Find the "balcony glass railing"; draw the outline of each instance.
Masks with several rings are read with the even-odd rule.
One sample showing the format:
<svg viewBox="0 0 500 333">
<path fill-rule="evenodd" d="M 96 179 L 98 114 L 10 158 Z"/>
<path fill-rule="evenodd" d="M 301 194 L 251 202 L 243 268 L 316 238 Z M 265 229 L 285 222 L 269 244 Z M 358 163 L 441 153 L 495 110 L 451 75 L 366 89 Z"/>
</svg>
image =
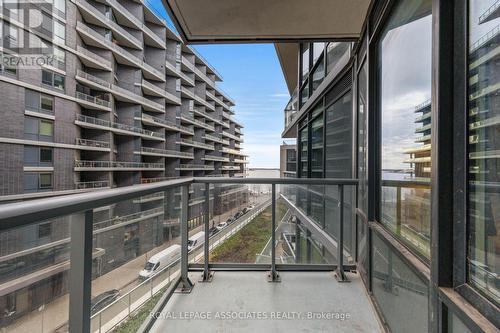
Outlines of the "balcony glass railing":
<svg viewBox="0 0 500 333">
<path fill-rule="evenodd" d="M 91 140 L 90 139 L 76 138 L 76 145 L 88 147 L 97 148 L 110 148 L 110 143 L 105 141 Z"/>
<path fill-rule="evenodd" d="M 76 182 L 75 184 L 75 188 L 78 189 L 93 189 L 109 187 L 109 182 L 106 180 L 102 181 L 94 181 L 80 182 Z"/>
<path fill-rule="evenodd" d="M 117 130 L 129 132 L 132 134 L 138 134 L 145 138 L 150 138 L 164 139 L 165 137 L 163 134 L 151 131 L 136 127 L 124 124 L 117 123 L 113 123 L 109 121 L 97 118 L 87 116 L 79 114 L 76 118 L 76 121 L 86 124 L 109 128 L 111 130 L 115 129 Z"/>
<path fill-rule="evenodd" d="M 160 163 L 147 163 L 137 162 L 115 161 L 99 161 L 79 160 L 75 160 L 75 170 L 94 169 L 108 169 L 113 170 L 128 169 L 135 169 L 139 170 L 146 169 L 164 169 L 164 164 Z"/>
<path fill-rule="evenodd" d="M 76 99 L 81 100 L 85 102 L 93 104 L 107 108 L 111 108 L 111 102 L 106 100 L 104 100 L 98 97 L 89 95 L 78 91 L 76 91 L 75 94 Z"/>
<path fill-rule="evenodd" d="M 159 149 L 157 148 L 142 147 L 141 149 L 142 153 L 160 155 L 170 157 L 176 157 L 193 159 L 195 154 L 191 153 L 172 150 Z"/>
<path fill-rule="evenodd" d="M 353 242 L 347 235 L 354 235 L 345 218 L 354 214 L 354 208 L 347 199 L 358 182 L 354 180 L 310 179 L 238 179 L 217 177 L 148 181 L 141 185 L 111 189 L 94 194 L 86 193 L 3 205 L 0 211 L 0 256 L 3 260 L 0 287 L 6 297 L 12 297 L 28 287 L 34 295 L 21 304 L 10 303 L 3 314 L 0 328 L 6 331 L 28 331 L 33 327 L 44 327 L 44 331 L 72 331 L 83 326 L 79 331 L 108 332 L 130 319 L 149 320 L 148 312 L 163 294 L 166 302 L 177 287 L 188 291 L 193 287 L 188 275 L 189 271 L 202 271 L 202 278 L 209 279 L 212 270 L 268 270 L 270 280 L 279 280 L 279 271 L 296 270 L 335 271 L 341 279 L 345 270 L 352 270 Z M 34 241 L 27 241 L 35 228 L 40 236 Z M 155 268 L 158 257 L 169 259 Z M 189 207 L 202 204 L 200 214 Z M 194 246 L 193 239 L 199 240 Z"/>
</svg>

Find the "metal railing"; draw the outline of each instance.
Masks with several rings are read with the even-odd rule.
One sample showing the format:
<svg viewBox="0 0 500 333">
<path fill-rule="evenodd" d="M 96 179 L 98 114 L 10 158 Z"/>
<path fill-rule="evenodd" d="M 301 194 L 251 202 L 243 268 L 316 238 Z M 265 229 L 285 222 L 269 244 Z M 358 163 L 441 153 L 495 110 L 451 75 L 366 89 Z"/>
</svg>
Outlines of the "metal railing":
<svg viewBox="0 0 500 333">
<path fill-rule="evenodd" d="M 198 170 L 214 170 L 214 166 L 199 164 L 180 164 L 178 168 L 179 169 Z"/>
<path fill-rule="evenodd" d="M 112 63 L 108 60 L 100 56 L 95 53 L 90 51 L 82 46 L 78 45 L 77 46 L 77 53 L 80 53 L 85 56 L 92 59 L 93 60 L 97 63 L 104 67 L 110 68 Z"/>
<path fill-rule="evenodd" d="M 91 292 L 93 257 L 93 234 L 107 228 L 111 228 L 150 216 L 164 215 L 164 207 L 159 207 L 100 222 L 94 224 L 94 209 L 111 205 L 120 202 L 180 188 L 181 192 L 180 215 L 178 219 L 180 226 L 181 252 L 180 259 L 152 277 L 154 281 L 147 280 L 121 297 L 115 304 L 128 304 L 123 310 L 128 316 L 164 287 L 170 285 L 165 297 L 167 301 L 177 286 L 186 291 L 194 287 L 187 274 L 190 270 L 203 272 L 202 278 L 206 280 L 210 278 L 212 269 L 268 270 L 270 281 L 277 281 L 279 277 L 278 271 L 297 270 L 318 270 L 335 271 L 338 279 L 345 280 L 344 269 L 355 269 L 355 265 L 345 265 L 343 260 L 345 252 L 343 237 L 344 219 L 344 187 L 356 187 L 357 179 L 306 179 L 260 178 L 189 177 L 181 179 L 110 189 L 93 192 L 21 202 L 3 205 L 0 210 L 0 231 L 6 231 L 33 225 L 45 220 L 76 214 L 71 220 L 70 237 L 71 247 L 70 251 L 69 296 L 69 331 L 86 332 L 91 331 Z M 238 263 L 214 263 L 209 261 L 210 250 L 248 223 L 265 208 L 271 206 L 270 230 L 271 244 L 276 244 L 278 199 L 282 200 L 295 216 L 314 233 L 314 238 L 329 248 L 335 243 L 337 263 L 320 265 L 310 264 L 277 264 L 276 259 L 276 246 L 271 246 L 270 262 L 250 264 Z M 214 184 L 265 185 L 270 187 L 271 200 L 263 203 L 253 215 L 243 218 L 242 223 L 236 223 L 214 236 L 210 232 L 210 200 L 214 197 L 210 190 Z M 302 196 L 299 192 L 314 186 L 334 186 L 337 190 L 335 200 L 338 211 L 338 217 L 330 216 L 338 222 L 338 234 L 335 238 L 313 220 L 307 210 L 297 204 Z M 188 227 L 189 187 L 194 184 L 204 187 L 204 225 L 205 239 L 203 245 L 188 253 Z M 108 307 L 93 315 L 92 319 L 104 332 L 117 325 L 112 317 L 110 323 L 111 327 L 104 329 L 101 315 Z M 132 292 L 145 285 L 150 287 L 149 296 L 142 294 L 132 302 Z M 191 257 L 199 258 L 200 263 L 189 263 Z M 278 186 L 287 186 L 288 190 L 277 189 Z M 323 210 L 329 205 L 324 204 Z"/>
<path fill-rule="evenodd" d="M 80 69 L 77 69 L 77 76 L 97 84 L 103 87 L 110 88 L 111 88 L 111 84 L 105 80 L 97 77 L 86 72 Z"/>
<path fill-rule="evenodd" d="M 164 169 L 164 164 L 160 163 L 145 163 L 141 162 L 107 161 L 99 161 L 79 160 L 75 160 L 75 168 L 78 169 Z"/>
<path fill-rule="evenodd" d="M 151 116 L 146 114 L 142 114 L 142 117 L 143 121 L 147 121 L 154 122 L 154 123 L 162 125 L 167 128 L 172 129 L 183 131 L 189 134 L 195 135 L 194 134 L 194 130 L 188 127 L 178 124 L 174 122 L 163 119 L 156 117 Z"/>
<path fill-rule="evenodd" d="M 486 18 L 500 7 L 500 0 L 498 0 L 490 6 L 479 18 L 479 23 L 482 23 Z"/>
<path fill-rule="evenodd" d="M 96 181 L 80 182 L 76 182 L 75 185 L 76 189 L 91 189 L 100 188 L 109 187 L 109 181 L 105 180 L 103 181 Z"/>
<path fill-rule="evenodd" d="M 112 107 L 111 106 L 111 102 L 109 101 L 104 100 L 97 97 L 93 96 L 77 91 L 75 93 L 75 97 L 79 100 L 80 100 L 91 103 L 108 108 Z"/>
<path fill-rule="evenodd" d="M 212 145 L 196 141 L 188 139 L 181 138 L 179 141 L 181 144 L 185 144 L 196 147 L 201 148 L 212 150 L 216 149 L 215 148 L 213 144 Z"/>
<path fill-rule="evenodd" d="M 76 145 L 89 147 L 102 148 L 110 148 L 110 144 L 109 142 L 94 140 L 80 138 L 76 138 Z"/>
<path fill-rule="evenodd" d="M 161 155 L 165 156 L 184 157 L 193 159 L 195 154 L 191 153 L 178 151 L 173 150 L 169 150 L 154 148 L 146 147 L 142 147 L 141 150 L 144 153 L 148 153 Z"/>
<path fill-rule="evenodd" d="M 166 137 L 162 134 L 129 125 L 117 123 L 113 123 L 109 121 L 101 119 L 78 114 L 76 117 L 76 121 L 84 123 L 98 126 L 107 127 L 111 129 L 116 129 L 129 132 L 134 133 L 140 134 L 141 136 L 148 137 L 153 137 L 163 139 Z"/>
</svg>

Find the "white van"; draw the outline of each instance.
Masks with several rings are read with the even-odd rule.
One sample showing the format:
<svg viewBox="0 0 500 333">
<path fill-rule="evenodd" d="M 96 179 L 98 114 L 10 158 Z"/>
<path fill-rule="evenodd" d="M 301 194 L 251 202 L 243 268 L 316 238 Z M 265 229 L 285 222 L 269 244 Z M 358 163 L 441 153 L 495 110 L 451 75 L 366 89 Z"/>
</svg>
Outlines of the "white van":
<svg viewBox="0 0 500 333">
<path fill-rule="evenodd" d="M 203 232 L 199 232 L 197 233 L 188 239 L 188 251 L 190 251 L 204 243 L 205 239 L 205 233 Z"/>
<path fill-rule="evenodd" d="M 149 278 L 160 271 L 162 269 L 170 264 L 176 260 L 180 258 L 181 252 L 181 246 L 177 244 L 171 246 L 164 250 L 152 256 L 145 265 L 144 269 L 139 272 L 139 279 L 144 280 Z"/>
</svg>

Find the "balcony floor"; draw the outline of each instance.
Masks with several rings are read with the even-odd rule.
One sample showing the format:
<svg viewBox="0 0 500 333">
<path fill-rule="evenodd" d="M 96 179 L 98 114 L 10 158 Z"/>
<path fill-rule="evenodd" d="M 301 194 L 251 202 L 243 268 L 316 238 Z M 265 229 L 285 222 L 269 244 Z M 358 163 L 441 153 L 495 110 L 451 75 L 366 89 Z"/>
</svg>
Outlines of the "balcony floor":
<svg viewBox="0 0 500 333">
<path fill-rule="evenodd" d="M 190 273 L 191 279 L 196 285 L 190 294 L 174 294 L 167 304 L 150 332 L 348 332 L 382 332 L 377 316 L 363 286 L 359 274 L 348 274 L 351 283 L 338 283 L 331 272 L 280 272 L 282 283 L 267 283 L 265 272 L 224 272 L 220 271 L 215 273 L 213 283 L 197 283 L 200 273 Z M 215 319 L 217 312 L 230 312 L 245 316 L 249 312 L 261 312 L 269 319 Z M 333 319 L 304 319 L 308 312 L 350 314 L 346 320 Z M 212 319 L 186 319 L 186 312 L 210 313 Z M 277 313 L 289 312 L 288 317 L 293 319 L 282 319 L 270 318 Z"/>
</svg>

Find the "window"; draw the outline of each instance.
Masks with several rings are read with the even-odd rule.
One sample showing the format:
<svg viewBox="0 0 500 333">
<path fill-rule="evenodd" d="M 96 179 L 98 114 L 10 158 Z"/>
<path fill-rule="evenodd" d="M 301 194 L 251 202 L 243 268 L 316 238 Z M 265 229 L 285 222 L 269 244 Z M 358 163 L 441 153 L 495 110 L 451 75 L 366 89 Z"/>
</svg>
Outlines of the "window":
<svg viewBox="0 0 500 333">
<path fill-rule="evenodd" d="M 6 22 L 4 22 L 3 29 L 3 45 L 7 48 L 16 48 L 20 47 L 19 42 L 19 37 L 18 28 Z"/>
<path fill-rule="evenodd" d="M 320 113 L 311 123 L 311 178 L 323 178 L 323 113 Z M 322 111 L 322 106 L 314 111 Z"/>
<path fill-rule="evenodd" d="M 300 92 L 300 107 L 302 107 L 307 101 L 309 97 L 309 87 L 307 79 L 303 86 L 301 91 Z"/>
<path fill-rule="evenodd" d="M 56 20 L 54 20 L 54 40 L 60 42 L 60 43 L 65 44 L 65 25 L 60 22 Z"/>
<path fill-rule="evenodd" d="M 24 175 L 24 193 L 30 193 L 37 192 L 49 190 L 53 188 L 53 180 L 52 173 L 39 173 L 25 172 Z"/>
<path fill-rule="evenodd" d="M 38 238 L 50 237 L 52 230 L 52 225 L 53 224 L 49 223 L 38 224 Z"/>
<path fill-rule="evenodd" d="M 431 63 L 432 31 L 431 2 L 423 0 L 405 0 L 398 2 L 383 29 L 377 46 L 379 87 L 379 104 L 381 116 L 381 171 L 382 187 L 380 191 L 380 215 L 378 219 L 382 223 L 419 256 L 426 258 L 430 257 L 430 202 L 431 188 L 430 184 L 431 164 Z"/>
<path fill-rule="evenodd" d="M 299 146 L 300 148 L 300 177 L 304 178 L 308 178 L 308 135 L 307 124 L 300 132 L 299 136 L 300 142 Z"/>
<path fill-rule="evenodd" d="M 307 78 L 307 76 L 309 72 L 309 63 L 310 59 L 309 44 L 307 43 L 303 43 L 305 44 L 301 44 L 301 69 L 302 67 L 301 74 L 301 78 L 302 76 L 301 82 L 304 82 Z"/>
<path fill-rule="evenodd" d="M 349 51 L 351 43 L 345 42 L 332 42 L 328 43 L 326 52 L 327 72 L 328 73 L 334 68 L 335 68 L 338 63 L 341 63 L 341 60 L 345 59 L 347 60 L 349 56 Z"/>
<path fill-rule="evenodd" d="M 324 42 L 320 42 L 316 43 L 313 43 L 313 59 L 312 63 L 315 64 L 318 59 L 322 56 L 324 50 L 325 44 Z"/>
<path fill-rule="evenodd" d="M 42 147 L 30 146 L 24 146 L 24 166 L 53 166 L 53 148 Z"/>
<path fill-rule="evenodd" d="M 357 129 L 358 133 L 357 137 L 358 139 L 358 150 L 357 154 L 358 158 L 357 164 L 358 170 L 357 169 L 359 183 L 358 188 L 358 207 L 366 214 L 368 210 L 368 192 L 367 188 L 368 184 L 368 169 L 367 162 L 368 158 L 367 154 L 368 146 L 367 125 L 368 121 L 367 108 L 367 88 L 368 80 L 367 82 L 368 72 L 367 63 L 365 60 L 358 74 L 358 80 L 357 84 L 358 94 L 357 108 L 358 116 L 358 125 Z"/>
<path fill-rule="evenodd" d="M 66 12 L 66 5 L 65 7 L 66 1 L 64 0 L 54 0 L 53 3 L 54 7 L 58 13 L 60 15 L 64 17 Z"/>
<path fill-rule="evenodd" d="M 312 76 L 312 93 L 317 89 L 323 80 L 325 76 L 325 69 L 323 59 L 325 58 L 321 57 L 313 71 Z"/>
<path fill-rule="evenodd" d="M 25 92 L 25 107 L 27 110 L 45 113 L 48 114 L 54 114 L 54 97 L 40 93 L 32 90 L 26 89 Z"/>
<path fill-rule="evenodd" d="M 499 46 L 498 31 L 499 17 L 492 14 L 491 8 L 495 5 L 495 1 L 469 1 L 469 78 L 468 127 L 469 133 L 468 156 L 469 171 L 468 186 L 468 253 L 467 257 L 468 283 L 498 306 L 500 305 L 500 285 L 498 276 L 500 275 L 500 194 L 498 190 L 500 183 L 500 107 L 500 97 L 498 93 L 498 87 L 500 80 L 498 69 L 498 58 L 490 56 Z"/>
<path fill-rule="evenodd" d="M 25 116 L 24 131 L 24 135 L 25 139 L 30 140 L 42 141 L 51 142 L 53 141 L 53 121 L 44 119 L 34 118 L 36 117 Z"/>
<path fill-rule="evenodd" d="M 351 178 L 352 174 L 352 120 L 352 94 L 349 92 L 339 97 L 335 97 L 335 90 L 327 94 L 327 100 L 331 99 L 335 101 L 326 108 L 326 167 L 325 165 L 326 178 Z"/>
<path fill-rule="evenodd" d="M 52 187 L 52 173 L 41 173 L 40 176 L 39 181 L 39 185 L 40 189 L 51 189 Z"/>
<path fill-rule="evenodd" d="M 60 90 L 64 90 L 65 86 L 65 77 L 59 74 L 50 71 L 44 70 L 42 70 L 42 83 Z"/>
</svg>

